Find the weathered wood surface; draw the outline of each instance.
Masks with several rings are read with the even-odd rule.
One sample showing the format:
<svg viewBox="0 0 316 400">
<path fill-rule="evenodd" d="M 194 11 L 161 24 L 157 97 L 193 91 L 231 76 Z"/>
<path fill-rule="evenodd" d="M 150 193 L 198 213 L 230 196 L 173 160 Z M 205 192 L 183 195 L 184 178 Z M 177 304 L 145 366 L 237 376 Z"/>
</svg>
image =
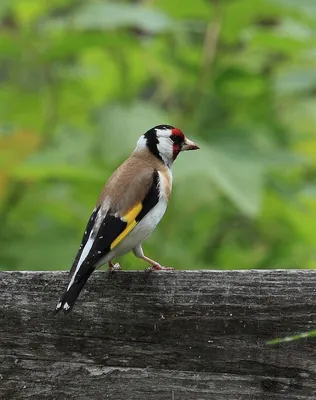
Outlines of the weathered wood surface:
<svg viewBox="0 0 316 400">
<path fill-rule="evenodd" d="M 0 272 L 0 400 L 25 399 L 39 399 L 190 400 L 316 400 L 316 338 L 273 346 L 266 345 L 266 340 L 316 328 L 316 273 L 312 271 L 182 271 L 167 273 L 154 273 L 145 281 L 143 272 L 119 272 L 111 276 L 105 272 L 95 272 L 71 314 L 53 314 L 58 298 L 66 283 L 66 273 L 36 273 Z"/>
</svg>

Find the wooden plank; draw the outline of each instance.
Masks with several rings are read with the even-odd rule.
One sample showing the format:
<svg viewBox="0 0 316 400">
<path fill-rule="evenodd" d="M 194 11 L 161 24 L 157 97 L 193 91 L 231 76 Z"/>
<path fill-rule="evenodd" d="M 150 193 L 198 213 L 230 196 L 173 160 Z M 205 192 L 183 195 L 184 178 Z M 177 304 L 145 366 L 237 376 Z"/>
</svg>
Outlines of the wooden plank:
<svg viewBox="0 0 316 400">
<path fill-rule="evenodd" d="M 308 270 L 264 271 L 185 271 L 154 273 L 146 280 L 144 272 L 120 272 L 110 275 L 106 272 L 95 272 L 70 315 L 53 314 L 59 296 L 66 284 L 67 274 L 63 272 L 0 272 L 0 399 L 51 399 L 224 400 L 316 400 L 316 340 L 312 338 L 274 346 L 267 345 L 265 341 L 315 328 L 316 273 Z"/>
</svg>

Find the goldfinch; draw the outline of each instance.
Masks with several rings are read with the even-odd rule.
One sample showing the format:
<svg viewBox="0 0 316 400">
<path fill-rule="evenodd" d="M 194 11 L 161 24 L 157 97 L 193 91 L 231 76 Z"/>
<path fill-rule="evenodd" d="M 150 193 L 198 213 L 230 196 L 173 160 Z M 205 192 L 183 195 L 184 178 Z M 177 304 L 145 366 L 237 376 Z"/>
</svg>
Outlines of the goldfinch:
<svg viewBox="0 0 316 400">
<path fill-rule="evenodd" d="M 171 166 L 181 151 L 200 149 L 196 144 L 184 136 L 181 130 L 169 125 L 158 125 L 148 131 L 139 138 L 135 149 L 131 155 L 113 174 L 105 185 L 88 222 L 82 238 L 82 241 L 70 271 L 68 287 L 57 304 L 56 311 L 69 312 L 74 305 L 83 287 L 94 270 L 107 262 L 110 270 L 121 269 L 117 262 L 114 266 L 111 260 L 132 251 L 136 257 L 141 258 L 151 264 L 150 270 L 169 270 L 173 268 L 163 267 L 157 262 L 144 255 L 142 244 L 151 234 L 165 213 L 172 186 L 172 177 Z"/>
</svg>

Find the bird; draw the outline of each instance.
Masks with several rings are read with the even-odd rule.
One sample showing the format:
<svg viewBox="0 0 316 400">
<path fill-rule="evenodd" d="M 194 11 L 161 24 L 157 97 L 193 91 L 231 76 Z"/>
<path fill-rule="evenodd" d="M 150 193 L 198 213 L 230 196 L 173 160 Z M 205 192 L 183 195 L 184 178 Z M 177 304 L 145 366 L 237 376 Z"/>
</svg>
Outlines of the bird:
<svg viewBox="0 0 316 400">
<path fill-rule="evenodd" d="M 163 270 L 168 271 L 174 268 L 163 266 L 146 256 L 142 248 L 142 243 L 150 236 L 165 213 L 172 188 L 172 174 L 171 167 L 181 151 L 196 150 L 200 147 L 185 136 L 181 130 L 170 125 L 157 125 L 141 135 L 137 142 L 136 147 L 128 159 L 119 166 L 110 177 L 104 187 L 86 226 L 80 246 L 69 273 L 69 282 L 56 307 L 55 312 L 62 310 L 66 313 L 71 311 L 82 289 L 93 272 L 98 268 L 107 263 L 110 271 L 115 271 L 121 268 L 119 263 L 113 264 L 113 259 L 132 251 L 135 256 L 146 261 L 151 265 L 146 271 Z"/>
</svg>

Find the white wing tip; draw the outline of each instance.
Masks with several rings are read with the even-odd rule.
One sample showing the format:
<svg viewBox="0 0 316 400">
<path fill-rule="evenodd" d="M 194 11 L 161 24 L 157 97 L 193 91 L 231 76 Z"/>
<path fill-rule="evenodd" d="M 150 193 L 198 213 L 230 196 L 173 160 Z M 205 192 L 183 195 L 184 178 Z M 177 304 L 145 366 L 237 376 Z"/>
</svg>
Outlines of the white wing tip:
<svg viewBox="0 0 316 400">
<path fill-rule="evenodd" d="M 61 309 L 62 309 L 66 311 L 68 311 L 71 307 L 68 302 L 65 302 L 64 304 L 60 301 L 57 305 L 55 310 L 58 311 Z"/>
</svg>

